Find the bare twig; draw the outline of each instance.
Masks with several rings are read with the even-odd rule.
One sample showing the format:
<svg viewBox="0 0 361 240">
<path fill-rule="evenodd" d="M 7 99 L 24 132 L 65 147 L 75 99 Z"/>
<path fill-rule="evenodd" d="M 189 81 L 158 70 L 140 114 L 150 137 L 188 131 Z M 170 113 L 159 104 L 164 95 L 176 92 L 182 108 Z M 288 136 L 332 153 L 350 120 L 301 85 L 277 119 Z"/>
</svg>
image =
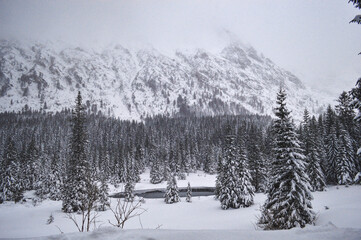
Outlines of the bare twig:
<svg viewBox="0 0 361 240">
<path fill-rule="evenodd" d="M 136 202 L 132 201 L 126 201 L 125 199 L 121 199 L 119 198 L 115 207 L 115 208 L 109 207 L 112 212 L 116 220 L 116 223 L 112 223 L 109 219 L 108 222 L 115 227 L 124 228 L 125 223 L 130 219 L 138 216 L 138 217 L 146 211 L 146 209 L 141 208 L 141 203 L 142 199 L 137 200 Z M 141 223 L 142 229 L 143 227 Z M 140 212 L 138 211 L 141 210 Z"/>
<path fill-rule="evenodd" d="M 62 235 L 64 233 L 56 224 L 55 226 L 60 232 Z"/>
<path fill-rule="evenodd" d="M 83 229 L 81 228 L 80 227 L 76 219 L 76 217 L 74 213 L 66 213 L 66 217 L 72 221 L 75 225 L 77 228 L 79 232 L 83 232 L 81 230 Z"/>
<path fill-rule="evenodd" d="M 138 215 L 139 222 L 142 229 L 143 229 L 143 226 L 141 220 L 140 215 Z"/>
</svg>

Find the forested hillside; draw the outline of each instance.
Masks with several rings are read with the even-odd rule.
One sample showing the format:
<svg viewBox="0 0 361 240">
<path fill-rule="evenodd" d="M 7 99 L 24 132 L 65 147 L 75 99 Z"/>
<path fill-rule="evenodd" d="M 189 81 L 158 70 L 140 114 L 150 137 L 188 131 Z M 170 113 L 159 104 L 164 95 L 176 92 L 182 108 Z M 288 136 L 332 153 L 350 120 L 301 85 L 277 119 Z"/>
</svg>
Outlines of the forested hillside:
<svg viewBox="0 0 361 240">
<path fill-rule="evenodd" d="M 143 122 L 127 121 L 107 117 L 100 114 L 93 114 L 89 112 L 85 114 L 86 138 L 86 158 L 97 179 L 115 184 L 130 181 L 136 183 L 139 179 L 139 174 L 147 167 L 151 168 L 151 182 L 156 183 L 167 180 L 169 173 L 174 173 L 183 180 L 187 173 L 201 169 L 208 173 L 216 173 L 225 147 L 225 138 L 231 132 L 235 137 L 234 143 L 236 148 L 244 144 L 247 163 L 252 177 L 252 183 L 257 192 L 266 190 L 270 165 L 274 156 L 272 149 L 274 142 L 271 117 L 252 115 L 201 117 L 179 117 L 171 118 L 160 116 L 145 119 Z M 52 114 L 25 109 L 18 113 L 11 112 L 0 113 L 0 150 L 2 185 L 2 200 L 20 200 L 22 191 L 35 189 L 41 198 L 61 199 L 61 189 L 69 162 L 72 112 L 68 109 Z M 317 117 L 309 115 L 305 109 L 304 120 L 297 128 L 300 141 L 309 166 L 320 171 L 316 177 L 321 177 L 324 184 L 351 184 L 355 175 L 360 169 L 360 161 L 356 154 L 360 141 L 360 128 L 354 121 L 354 112 L 351 105 L 351 96 L 344 91 L 335 110 L 330 105 L 327 112 Z M 319 186 L 319 180 L 314 180 L 313 190 L 322 190 L 326 186 Z M 5 179 L 12 181 L 7 186 Z"/>
</svg>

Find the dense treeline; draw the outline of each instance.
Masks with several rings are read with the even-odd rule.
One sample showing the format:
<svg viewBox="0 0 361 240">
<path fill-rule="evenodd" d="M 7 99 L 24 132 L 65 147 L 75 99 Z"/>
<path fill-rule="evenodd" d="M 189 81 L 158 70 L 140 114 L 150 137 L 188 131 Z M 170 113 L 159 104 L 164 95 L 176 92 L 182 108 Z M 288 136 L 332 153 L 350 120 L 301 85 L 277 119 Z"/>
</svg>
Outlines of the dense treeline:
<svg viewBox="0 0 361 240">
<path fill-rule="evenodd" d="M 171 172 L 181 179 L 186 178 L 186 173 L 201 169 L 208 173 L 220 172 L 220 162 L 224 161 L 227 142 L 227 137 L 232 136 L 235 149 L 243 149 L 241 154 L 244 163 L 251 175 L 249 179 L 256 192 L 264 192 L 268 187 L 270 165 L 274 157 L 274 136 L 271 117 L 255 115 L 192 117 L 192 116 L 172 118 L 161 116 L 146 119 L 142 122 L 125 121 L 89 112 L 83 116 L 86 135 L 85 154 L 94 179 L 115 184 L 122 182 L 135 183 L 139 181 L 139 174 L 150 167 L 150 182 L 155 183 L 168 180 Z M 54 114 L 35 111 L 26 108 L 20 113 L 6 112 L 0 114 L 0 132 L 1 200 L 21 200 L 21 192 L 34 189 L 39 197 L 49 197 L 57 200 L 62 199 L 64 180 L 71 163 L 72 114 L 68 109 Z M 354 103 L 351 93 L 343 92 L 334 110 L 330 105 L 326 113 L 317 117 L 309 115 L 306 109 L 303 122 L 299 125 L 297 134 L 306 158 L 306 169 L 309 175 L 313 191 L 325 189 L 326 184 L 350 184 L 361 166 L 360 159 L 357 155 L 357 148 L 360 144 L 360 126 L 355 122 Z M 127 185 L 131 190 L 135 186 Z"/>
<path fill-rule="evenodd" d="M 245 136 L 250 139 L 248 148 L 252 148 L 252 143 L 256 141 L 265 148 L 266 144 L 264 141 L 267 127 L 271 121 L 270 117 L 253 115 L 237 116 L 195 117 L 187 117 L 169 118 L 160 116 L 147 119 L 143 122 L 125 121 L 107 117 L 101 114 L 88 114 L 84 117 L 87 135 L 86 153 L 87 159 L 98 178 L 104 178 L 114 184 L 130 181 L 139 182 L 139 174 L 147 167 L 151 167 L 151 182 L 156 183 L 167 179 L 170 172 L 174 173 L 180 178 L 185 178 L 186 173 L 201 169 L 209 173 L 216 173 L 217 161 L 221 155 L 224 127 L 227 123 L 233 125 L 236 132 L 241 129 L 247 133 Z M 60 199 L 60 191 L 69 162 L 70 157 L 71 111 L 67 110 L 53 114 L 35 111 L 27 109 L 19 113 L 0 113 L 0 158 L 3 171 L 9 166 L 14 165 L 11 171 L 14 175 L 11 185 L 23 190 L 35 189 L 40 196 L 49 196 L 54 199 Z M 13 200 L 14 198 L 11 194 L 3 200 Z M 14 160 L 6 160 L 10 157 L 9 150 L 13 155 Z"/>
</svg>

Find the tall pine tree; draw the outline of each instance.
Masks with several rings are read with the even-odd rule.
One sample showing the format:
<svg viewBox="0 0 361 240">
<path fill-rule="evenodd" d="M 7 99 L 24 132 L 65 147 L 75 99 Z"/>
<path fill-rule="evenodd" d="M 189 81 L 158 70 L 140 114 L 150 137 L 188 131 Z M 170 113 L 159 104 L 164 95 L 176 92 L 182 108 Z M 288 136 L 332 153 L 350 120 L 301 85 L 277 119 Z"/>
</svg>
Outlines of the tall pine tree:
<svg viewBox="0 0 361 240">
<path fill-rule="evenodd" d="M 14 142 L 10 136 L 7 140 L 2 162 L 1 163 L 0 172 L 0 204 L 4 201 L 14 201 L 12 200 L 18 201 L 22 199 L 23 188 L 19 179 L 18 171 L 19 167 L 17 152 Z"/>
<path fill-rule="evenodd" d="M 319 143 L 318 138 L 316 121 L 315 117 L 311 117 L 313 118 L 308 122 L 307 126 L 308 132 L 308 139 L 306 140 L 309 144 L 308 149 L 308 154 L 306 155 L 307 165 L 306 169 L 310 179 L 311 191 L 322 191 L 326 188 L 325 177 L 321 167 L 322 147 Z"/>
<path fill-rule="evenodd" d="M 85 123 L 86 119 L 85 113 L 85 109 L 82 103 L 82 97 L 79 90 L 76 100 L 76 104 L 75 108 L 72 112 L 72 129 L 70 141 L 70 154 L 67 169 L 67 175 L 63 187 L 63 201 L 62 210 L 65 212 L 75 212 L 80 211 L 84 212 L 93 206 L 93 202 L 89 202 L 89 199 L 94 200 L 96 186 L 94 182 L 94 177 L 87 158 L 86 146 L 88 142 Z M 92 194 L 91 198 L 89 198 L 88 194 Z"/>
<path fill-rule="evenodd" d="M 337 183 L 340 184 L 348 184 L 352 183 L 353 179 L 353 177 L 356 174 L 355 169 L 353 149 L 352 142 L 350 135 L 349 135 L 347 130 L 342 126 L 340 132 L 340 136 L 338 145 L 339 147 L 338 157 L 336 163 L 336 175 Z"/>
<path fill-rule="evenodd" d="M 326 175 L 328 183 L 335 184 L 337 183 L 337 171 L 339 152 L 339 142 L 337 138 L 336 131 L 336 127 L 332 126 L 328 135 L 326 139 L 327 144 L 326 145 L 326 150 L 327 164 Z"/>
<path fill-rule="evenodd" d="M 360 122 L 361 124 L 361 78 L 359 78 L 356 84 L 356 87 L 351 90 L 352 101 L 352 105 L 355 110 L 356 108 L 358 112 L 354 119 L 355 119 L 357 123 L 358 131 L 360 133 L 361 129 Z M 360 175 L 361 175 L 361 147 L 360 143 L 361 141 L 360 137 L 361 134 L 359 134 L 357 135 L 359 136 L 356 140 L 358 144 L 357 157 L 357 161 L 356 161 L 359 173 L 357 174 Z"/>
<path fill-rule="evenodd" d="M 248 207 L 252 205 L 254 201 L 253 202 L 254 192 L 254 188 L 251 182 L 252 180 L 248 165 L 248 161 L 244 144 L 244 142 L 241 138 L 240 143 L 239 149 L 238 164 L 238 185 L 240 189 L 239 196 L 239 200 L 238 200 L 240 207 Z"/>
<path fill-rule="evenodd" d="M 239 198 L 241 190 L 238 183 L 239 177 L 239 172 L 237 154 L 238 156 L 236 145 L 236 137 L 232 131 L 231 126 L 228 124 L 226 127 L 226 134 L 224 143 L 223 158 L 222 163 L 219 174 L 219 183 L 220 187 L 219 192 L 219 201 L 220 199 L 222 209 L 235 208 L 240 208 Z"/>
<path fill-rule="evenodd" d="M 290 114 L 286 107 L 286 95 L 285 91 L 281 89 L 277 96 L 277 102 L 278 106 L 275 110 L 276 120 L 275 118 L 273 128 L 275 136 L 274 150 L 275 154 L 275 158 L 272 164 L 272 179 L 267 194 L 267 199 L 262 210 L 262 215 L 258 221 L 259 226 L 267 230 L 278 229 L 288 229 L 299 226 L 304 228 L 306 224 L 313 224 L 315 219 L 315 215 L 312 209 L 311 201 L 312 197 L 310 190 L 309 179 L 305 172 L 305 158 L 300 147 L 300 143 L 295 132 L 291 119 Z"/>
<path fill-rule="evenodd" d="M 256 130 L 253 126 L 250 130 L 249 136 L 250 136 L 248 149 L 247 154 L 249 164 L 249 168 L 251 173 L 252 179 L 252 184 L 255 188 L 255 192 L 263 192 L 266 190 L 267 186 L 267 168 L 265 160 L 260 146 L 262 137 L 263 137 L 261 132 Z"/>
</svg>

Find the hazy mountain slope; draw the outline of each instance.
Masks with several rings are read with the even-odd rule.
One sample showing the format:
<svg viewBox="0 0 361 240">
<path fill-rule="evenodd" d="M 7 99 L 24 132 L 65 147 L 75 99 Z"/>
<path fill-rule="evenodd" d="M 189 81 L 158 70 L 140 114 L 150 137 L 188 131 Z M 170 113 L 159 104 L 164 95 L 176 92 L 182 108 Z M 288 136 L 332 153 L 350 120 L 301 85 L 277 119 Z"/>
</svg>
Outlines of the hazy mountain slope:
<svg viewBox="0 0 361 240">
<path fill-rule="evenodd" d="M 271 114 L 277 92 L 282 85 L 287 89 L 289 106 L 294 112 L 295 116 L 299 118 L 306 107 L 313 113 L 324 107 L 320 96 L 307 89 L 297 77 L 275 65 L 272 61 L 257 53 L 255 49 L 236 43 L 231 43 L 218 53 L 213 53 L 200 49 L 193 51 L 177 51 L 170 57 L 150 48 L 131 50 L 118 45 L 99 50 L 63 47 L 52 43 L 43 44 L 35 43 L 22 44 L 3 40 L 0 44 L 0 111 L 13 110 L 21 110 L 25 104 L 34 109 L 44 108 L 49 112 L 72 106 L 78 89 L 82 91 L 84 99 L 91 110 L 104 112 L 128 119 L 139 119 L 148 115 L 159 114 L 173 115 L 179 112 L 184 113 L 192 111 L 202 114 L 236 114 L 244 112 Z"/>
</svg>

